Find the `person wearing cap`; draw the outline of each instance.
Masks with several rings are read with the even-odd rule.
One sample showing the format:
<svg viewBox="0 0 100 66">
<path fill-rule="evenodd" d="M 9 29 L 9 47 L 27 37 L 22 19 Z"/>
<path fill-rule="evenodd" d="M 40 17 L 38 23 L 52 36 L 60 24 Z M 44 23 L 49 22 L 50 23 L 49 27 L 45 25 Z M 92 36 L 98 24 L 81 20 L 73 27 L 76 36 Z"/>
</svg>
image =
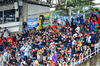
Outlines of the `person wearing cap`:
<svg viewBox="0 0 100 66">
<path fill-rule="evenodd" d="M 79 53 L 77 53 L 76 56 L 76 61 L 80 60 L 79 59 Z"/>
<path fill-rule="evenodd" d="M 91 37 L 89 32 L 87 36 L 86 35 L 86 40 L 88 44 L 86 45 L 90 46 L 91 42 Z"/>
<path fill-rule="evenodd" d="M 78 41 L 79 44 L 77 46 L 77 53 L 81 53 L 82 45 L 81 41 Z"/>
<path fill-rule="evenodd" d="M 52 38 L 51 41 L 50 46 L 51 46 L 56 43 L 54 41 Z"/>
<path fill-rule="evenodd" d="M 60 56 L 60 60 L 59 58 L 61 64 L 63 61 L 63 56 Z"/>
<path fill-rule="evenodd" d="M 51 59 L 50 64 L 49 66 L 56 66 L 55 62 L 52 60 Z"/>
<path fill-rule="evenodd" d="M 91 43 L 95 44 L 95 42 L 96 36 L 94 31 L 92 31 L 91 38 Z"/>
</svg>

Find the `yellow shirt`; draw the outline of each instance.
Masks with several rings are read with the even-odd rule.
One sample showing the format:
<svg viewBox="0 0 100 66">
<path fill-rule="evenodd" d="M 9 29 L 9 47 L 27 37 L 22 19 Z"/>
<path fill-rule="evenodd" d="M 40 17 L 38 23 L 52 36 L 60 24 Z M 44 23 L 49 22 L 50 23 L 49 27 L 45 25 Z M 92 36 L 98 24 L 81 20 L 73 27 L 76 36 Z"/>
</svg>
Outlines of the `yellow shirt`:
<svg viewBox="0 0 100 66">
<path fill-rule="evenodd" d="M 41 28 L 41 26 L 37 26 L 37 30 L 40 30 Z"/>
<path fill-rule="evenodd" d="M 81 43 L 77 45 L 77 51 L 80 51 L 80 47 L 82 46 L 82 43 Z"/>
</svg>

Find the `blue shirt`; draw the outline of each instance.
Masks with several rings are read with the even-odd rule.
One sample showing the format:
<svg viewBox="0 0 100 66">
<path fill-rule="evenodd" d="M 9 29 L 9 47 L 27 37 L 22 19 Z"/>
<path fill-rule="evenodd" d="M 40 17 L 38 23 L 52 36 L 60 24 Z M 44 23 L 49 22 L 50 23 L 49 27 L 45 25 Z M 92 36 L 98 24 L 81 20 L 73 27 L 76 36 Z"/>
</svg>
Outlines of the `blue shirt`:
<svg viewBox="0 0 100 66">
<path fill-rule="evenodd" d="M 93 25 L 90 20 L 91 29 L 91 33 L 92 32 L 95 26 L 95 24 Z"/>
<path fill-rule="evenodd" d="M 93 12 L 91 12 L 90 14 L 91 16 L 91 20 L 93 16 Z"/>
<path fill-rule="evenodd" d="M 95 13 L 94 11 L 95 15 L 99 16 L 98 12 L 95 11 Z"/>
<path fill-rule="evenodd" d="M 20 49 L 20 51 L 25 50 L 25 47 L 23 45 Z"/>
<path fill-rule="evenodd" d="M 42 43 L 43 41 L 41 41 L 39 42 L 40 45 L 39 45 L 39 48 L 42 48 Z M 41 43 L 41 44 L 40 43 Z"/>
<path fill-rule="evenodd" d="M 24 58 L 24 54 L 19 57 Z"/>
<path fill-rule="evenodd" d="M 26 47 L 28 48 L 28 49 L 32 47 L 30 45 Z"/>
</svg>

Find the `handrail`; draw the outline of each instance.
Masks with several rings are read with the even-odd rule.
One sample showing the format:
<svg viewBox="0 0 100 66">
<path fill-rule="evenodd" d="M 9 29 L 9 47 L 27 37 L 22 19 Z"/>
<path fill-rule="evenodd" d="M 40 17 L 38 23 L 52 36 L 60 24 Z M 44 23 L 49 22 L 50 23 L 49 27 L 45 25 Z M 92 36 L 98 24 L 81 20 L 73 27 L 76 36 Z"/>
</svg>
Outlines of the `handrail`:
<svg viewBox="0 0 100 66">
<path fill-rule="evenodd" d="M 82 53 L 82 59 L 80 59 L 80 54 L 79 56 L 79 60 L 75 62 L 74 60 L 74 64 L 72 60 L 71 61 L 71 66 L 76 66 L 79 62 L 79 64 L 83 62 L 85 61 L 83 60 L 85 60 L 92 57 L 93 54 L 95 54 L 95 55 L 99 53 L 100 53 L 99 50 L 100 52 L 100 48 L 98 47 L 99 48 L 94 47 L 94 49 L 95 51 L 91 53 L 91 49 L 88 49 L 87 50 L 87 56 L 85 57 L 84 58 Z M 90 50 L 90 54 L 88 56 L 88 51 Z"/>
</svg>

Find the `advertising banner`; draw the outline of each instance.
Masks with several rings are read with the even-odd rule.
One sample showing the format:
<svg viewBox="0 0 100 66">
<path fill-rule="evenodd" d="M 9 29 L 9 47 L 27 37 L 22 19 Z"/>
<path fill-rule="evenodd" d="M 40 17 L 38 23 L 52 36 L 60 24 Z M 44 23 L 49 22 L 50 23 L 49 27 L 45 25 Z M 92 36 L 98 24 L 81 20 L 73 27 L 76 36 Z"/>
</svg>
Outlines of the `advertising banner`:
<svg viewBox="0 0 100 66">
<path fill-rule="evenodd" d="M 48 14 L 41 14 L 40 13 L 38 22 L 40 26 L 43 25 L 41 26 L 46 26 L 50 25 L 49 18 L 50 20 L 50 13 L 46 13 Z"/>
</svg>

